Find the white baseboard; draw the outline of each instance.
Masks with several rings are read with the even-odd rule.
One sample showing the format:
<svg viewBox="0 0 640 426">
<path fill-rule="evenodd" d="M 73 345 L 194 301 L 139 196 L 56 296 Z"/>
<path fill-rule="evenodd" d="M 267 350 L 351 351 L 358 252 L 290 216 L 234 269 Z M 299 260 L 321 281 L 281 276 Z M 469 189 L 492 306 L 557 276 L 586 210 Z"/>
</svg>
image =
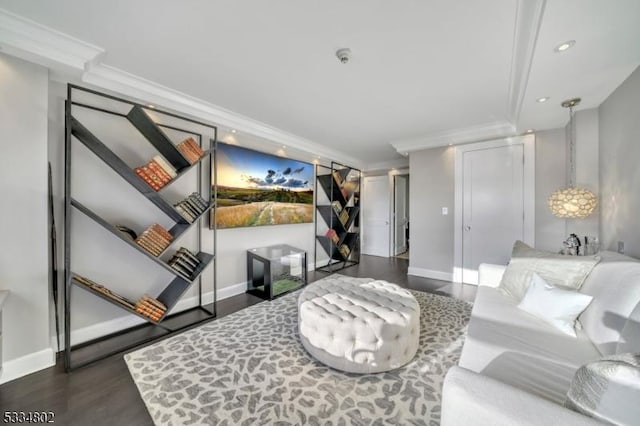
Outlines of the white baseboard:
<svg viewBox="0 0 640 426">
<path fill-rule="evenodd" d="M 235 296 L 246 292 L 248 283 L 246 282 L 243 282 L 229 286 L 224 287 L 220 289 L 217 289 L 217 300 L 221 300 Z"/>
<path fill-rule="evenodd" d="M 145 323 L 143 319 L 130 315 L 123 317 L 119 317 L 111 320 L 105 321 L 89 326 L 73 330 L 71 334 L 71 344 L 74 345 L 82 343 L 131 327 Z M 64 337 L 64 333 L 60 335 L 61 341 L 61 350 L 65 348 Z"/>
<path fill-rule="evenodd" d="M 130 315 L 126 316 L 117 318 L 74 330 L 72 331 L 71 338 L 72 345 L 78 344 L 93 340 L 109 334 L 145 323 L 143 319 Z M 219 301 L 245 292 L 247 288 L 247 283 L 243 282 L 217 290 L 217 300 Z M 175 313 L 198 306 L 198 296 L 192 296 L 192 297 L 181 299 L 171 311 Z M 213 303 L 213 292 L 202 293 L 203 303 Z M 61 346 L 61 350 L 64 349 L 64 333 L 60 335 Z M 53 335 L 52 340 L 52 347 L 55 348 L 57 344 Z"/>
<path fill-rule="evenodd" d="M 46 349 L 4 362 L 2 370 L 0 374 L 0 384 L 5 383 L 35 372 L 55 365 L 55 354 L 53 348 L 46 348 Z"/>
<path fill-rule="evenodd" d="M 422 268 L 414 267 L 409 266 L 407 274 L 410 275 L 428 278 L 446 281 L 453 281 L 453 274 L 450 272 L 439 271 Z"/>
</svg>

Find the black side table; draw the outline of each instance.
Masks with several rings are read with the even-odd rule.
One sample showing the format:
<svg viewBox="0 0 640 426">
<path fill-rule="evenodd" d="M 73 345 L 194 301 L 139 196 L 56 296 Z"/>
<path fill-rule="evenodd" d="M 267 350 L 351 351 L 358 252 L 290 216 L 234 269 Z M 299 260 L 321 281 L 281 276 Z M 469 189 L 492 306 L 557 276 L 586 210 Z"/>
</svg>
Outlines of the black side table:
<svg viewBox="0 0 640 426">
<path fill-rule="evenodd" d="M 247 266 L 248 288 L 247 292 L 267 300 L 271 300 L 302 287 L 307 284 L 307 255 L 305 251 L 285 244 L 249 249 L 247 253 Z"/>
</svg>

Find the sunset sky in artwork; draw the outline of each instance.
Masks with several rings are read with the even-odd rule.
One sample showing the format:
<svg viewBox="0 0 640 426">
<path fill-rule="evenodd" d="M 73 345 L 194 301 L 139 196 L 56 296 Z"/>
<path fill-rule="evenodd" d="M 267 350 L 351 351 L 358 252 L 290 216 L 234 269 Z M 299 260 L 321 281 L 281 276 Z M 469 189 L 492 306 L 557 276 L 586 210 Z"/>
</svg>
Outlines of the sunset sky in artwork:
<svg viewBox="0 0 640 426">
<path fill-rule="evenodd" d="M 216 151 L 216 163 L 217 185 L 240 188 L 279 189 L 288 189 L 294 191 L 309 190 L 313 189 L 314 170 L 311 164 L 263 153 L 233 145 L 218 143 Z"/>
</svg>

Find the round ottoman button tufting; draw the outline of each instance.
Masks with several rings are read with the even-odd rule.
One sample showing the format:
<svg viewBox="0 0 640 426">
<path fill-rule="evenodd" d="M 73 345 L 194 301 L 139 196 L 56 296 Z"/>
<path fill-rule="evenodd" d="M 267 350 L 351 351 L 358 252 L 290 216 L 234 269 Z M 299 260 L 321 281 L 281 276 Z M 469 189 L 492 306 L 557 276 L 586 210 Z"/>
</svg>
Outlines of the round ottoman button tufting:
<svg viewBox="0 0 640 426">
<path fill-rule="evenodd" d="M 418 348 L 420 307 L 410 291 L 385 281 L 347 277 L 340 275 L 334 275 L 319 282 L 307 285 L 300 295 L 298 301 L 298 327 L 301 343 L 312 356 L 321 362 L 336 369 L 353 373 L 376 373 L 398 368 L 409 362 L 415 355 Z"/>
</svg>

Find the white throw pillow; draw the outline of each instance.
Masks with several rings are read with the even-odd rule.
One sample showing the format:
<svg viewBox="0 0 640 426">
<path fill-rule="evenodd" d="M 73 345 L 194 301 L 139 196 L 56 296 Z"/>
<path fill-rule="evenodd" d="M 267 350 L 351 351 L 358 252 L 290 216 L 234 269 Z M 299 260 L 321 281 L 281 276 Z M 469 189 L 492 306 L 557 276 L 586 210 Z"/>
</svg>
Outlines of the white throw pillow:
<svg viewBox="0 0 640 426">
<path fill-rule="evenodd" d="M 557 287 L 578 291 L 594 267 L 601 259 L 597 256 L 568 256 L 535 249 L 520 241 L 516 241 L 513 248 L 511 259 L 504 274 L 499 287 L 504 292 L 520 302 L 524 296 L 532 279 L 532 274 L 536 273 L 549 283 Z"/>
<path fill-rule="evenodd" d="M 553 286 L 549 284 L 541 277 L 536 273 L 534 273 L 528 289 L 524 297 L 517 307 L 529 313 L 550 324 L 562 332 L 571 336 L 576 337 L 575 328 L 576 320 L 580 313 L 585 310 L 592 300 L 592 296 L 587 295 L 573 291 L 564 290 Z"/>
</svg>

